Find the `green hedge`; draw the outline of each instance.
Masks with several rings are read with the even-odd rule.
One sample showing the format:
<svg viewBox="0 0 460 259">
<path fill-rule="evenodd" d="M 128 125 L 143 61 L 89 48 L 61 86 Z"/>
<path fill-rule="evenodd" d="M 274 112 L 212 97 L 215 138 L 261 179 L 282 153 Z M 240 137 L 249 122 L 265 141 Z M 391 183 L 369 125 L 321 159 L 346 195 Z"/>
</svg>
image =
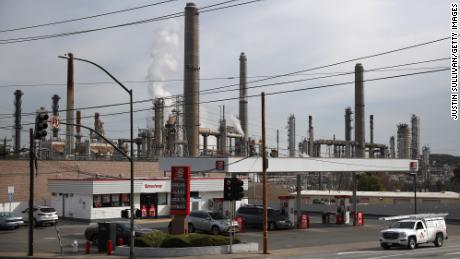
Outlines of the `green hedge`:
<svg viewBox="0 0 460 259">
<path fill-rule="evenodd" d="M 216 246 L 226 245 L 230 245 L 230 240 L 228 237 L 219 235 L 212 235 L 197 233 L 192 233 L 188 235 L 172 235 L 161 232 L 153 232 L 140 237 L 135 238 L 135 246 L 142 247 L 157 247 L 168 248 L 191 247 Z M 240 239 L 234 238 L 232 243 L 236 244 L 240 243 Z"/>
<path fill-rule="evenodd" d="M 166 233 L 159 231 L 158 232 L 154 232 L 146 234 L 140 237 L 136 237 L 135 240 L 135 246 L 142 247 L 159 247 L 166 238 L 170 237 L 170 235 Z"/>
</svg>

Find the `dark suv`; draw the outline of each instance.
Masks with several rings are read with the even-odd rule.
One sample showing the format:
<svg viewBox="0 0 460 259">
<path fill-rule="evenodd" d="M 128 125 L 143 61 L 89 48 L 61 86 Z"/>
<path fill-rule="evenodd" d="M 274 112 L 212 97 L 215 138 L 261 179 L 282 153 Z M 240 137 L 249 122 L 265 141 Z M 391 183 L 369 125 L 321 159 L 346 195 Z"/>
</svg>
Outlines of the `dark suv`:
<svg viewBox="0 0 460 259">
<path fill-rule="evenodd" d="M 263 228 L 263 206 L 243 206 L 238 209 L 236 216 L 242 217 L 245 221 L 246 225 L 249 227 L 254 227 Z M 273 208 L 268 208 L 268 229 L 271 230 L 280 229 L 285 228 L 283 229 L 291 228 L 293 225 L 291 221 L 289 220 L 287 216 L 282 215 L 280 211 L 272 209 Z"/>
</svg>

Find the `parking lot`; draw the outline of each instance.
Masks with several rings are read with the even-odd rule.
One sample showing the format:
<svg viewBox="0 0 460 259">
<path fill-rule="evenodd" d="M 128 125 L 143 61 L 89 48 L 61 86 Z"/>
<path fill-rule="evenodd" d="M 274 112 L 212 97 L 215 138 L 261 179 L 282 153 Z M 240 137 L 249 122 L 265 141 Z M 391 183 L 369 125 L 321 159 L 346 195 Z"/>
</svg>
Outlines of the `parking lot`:
<svg viewBox="0 0 460 259">
<path fill-rule="evenodd" d="M 442 248 L 435 248 L 432 244 L 424 245 L 414 251 L 396 248 L 387 251 L 380 248 L 378 241 L 380 230 L 384 229 L 387 223 L 371 219 L 365 220 L 365 226 L 357 227 L 330 224 L 326 225 L 320 224 L 320 217 L 313 217 L 310 228 L 301 230 L 294 229 L 288 230 L 277 230 L 269 232 L 269 250 L 271 254 L 266 258 L 387 258 L 417 258 L 421 257 L 432 258 L 460 258 L 460 225 L 448 224 L 449 239 Z M 27 227 L 22 227 L 17 230 L 0 230 L 0 253 L 27 253 Z M 83 254 L 85 241 L 84 232 L 88 224 L 69 221 L 61 221 L 58 226 L 64 245 L 64 251 L 67 255 L 72 252 L 71 243 L 76 239 L 80 245 L 78 250 Z M 54 226 L 47 227 L 39 227 L 34 229 L 34 252 L 39 253 L 59 253 L 60 249 Z M 246 242 L 258 242 L 262 250 L 262 231 L 255 229 L 250 229 L 243 233 L 238 233 L 237 237 Z M 161 221 L 143 221 L 142 226 L 166 231 L 168 222 L 163 220 Z M 93 246 L 92 250 L 96 252 L 97 248 Z"/>
</svg>

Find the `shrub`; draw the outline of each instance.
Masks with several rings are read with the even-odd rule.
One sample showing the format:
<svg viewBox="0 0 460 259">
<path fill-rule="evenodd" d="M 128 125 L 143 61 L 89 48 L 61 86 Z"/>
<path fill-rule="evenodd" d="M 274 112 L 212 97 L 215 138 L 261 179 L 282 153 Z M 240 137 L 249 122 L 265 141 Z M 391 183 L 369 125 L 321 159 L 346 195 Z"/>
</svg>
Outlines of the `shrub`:
<svg viewBox="0 0 460 259">
<path fill-rule="evenodd" d="M 140 237 L 136 237 L 135 240 L 135 246 L 144 247 L 160 247 L 160 246 L 164 239 L 168 238 L 170 235 L 166 233 L 164 233 L 160 231 L 155 231 L 157 232 L 152 232 L 144 235 Z"/>
<path fill-rule="evenodd" d="M 187 236 L 183 235 L 176 235 L 174 236 L 170 236 L 164 239 L 160 246 L 160 247 L 167 248 L 190 247 L 190 242 Z"/>
<path fill-rule="evenodd" d="M 157 247 L 168 248 L 191 247 L 216 246 L 226 245 L 230 245 L 230 239 L 228 237 L 220 235 L 212 235 L 197 233 L 192 233 L 188 235 L 172 235 L 158 231 L 159 232 L 154 232 L 135 238 L 135 246 L 142 247 Z M 233 239 L 233 244 L 237 244 L 240 243 L 240 240 L 236 238 Z"/>
</svg>

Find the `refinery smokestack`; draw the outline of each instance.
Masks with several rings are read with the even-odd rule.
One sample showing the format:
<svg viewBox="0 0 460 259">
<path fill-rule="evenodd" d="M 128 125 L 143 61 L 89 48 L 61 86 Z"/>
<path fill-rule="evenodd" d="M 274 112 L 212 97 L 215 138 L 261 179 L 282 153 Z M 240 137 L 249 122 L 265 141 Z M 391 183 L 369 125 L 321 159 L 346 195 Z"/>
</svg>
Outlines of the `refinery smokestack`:
<svg viewBox="0 0 460 259">
<path fill-rule="evenodd" d="M 81 126 L 80 128 L 81 122 L 81 111 L 77 111 L 76 114 L 76 125 L 77 123 L 76 130 L 76 143 L 80 144 L 81 142 Z"/>
<path fill-rule="evenodd" d="M 200 88 L 199 83 L 199 72 L 200 68 L 199 63 L 199 15 L 197 7 L 194 3 L 187 3 L 185 9 L 184 48 L 184 125 L 186 133 L 186 137 L 189 156 L 194 157 L 199 156 L 199 94 Z"/>
<path fill-rule="evenodd" d="M 246 156 L 246 141 L 248 134 L 248 112 L 247 107 L 248 103 L 247 98 L 247 59 L 244 52 L 241 54 L 239 59 L 240 63 L 240 89 L 239 112 L 239 118 L 244 135 L 244 138 L 240 140 L 240 156 Z"/>
<path fill-rule="evenodd" d="M 74 79 L 73 58 L 73 54 L 68 52 L 67 73 L 67 85 L 66 116 L 66 122 L 72 124 L 74 123 Z M 74 141 L 73 126 L 67 124 L 66 129 L 66 139 L 65 154 L 70 155 L 74 146 Z"/>
<path fill-rule="evenodd" d="M 413 114 L 411 118 L 411 159 L 418 159 L 420 155 L 420 121 L 419 117 L 414 114 Z"/>
<path fill-rule="evenodd" d="M 396 137 L 392 136 L 391 135 L 389 143 L 390 145 L 390 158 L 394 158 L 392 159 L 396 158 L 395 143 L 395 138 Z"/>
<path fill-rule="evenodd" d="M 288 145 L 289 157 L 295 157 L 295 148 L 296 144 L 295 135 L 295 118 L 294 114 L 292 114 L 289 116 L 288 123 Z"/>
<path fill-rule="evenodd" d="M 365 111 L 364 96 L 363 73 L 363 68 L 362 64 L 358 63 L 355 67 L 355 141 L 357 145 L 356 148 L 356 157 L 360 158 L 364 158 L 365 146 Z"/>
<path fill-rule="evenodd" d="M 155 114 L 154 123 L 154 140 L 155 154 L 157 157 L 162 155 L 163 143 L 163 135 L 164 113 L 164 99 L 162 98 L 157 98 L 154 103 Z"/>
<path fill-rule="evenodd" d="M 14 153 L 18 153 L 21 148 L 21 131 L 22 127 L 21 122 L 22 102 L 22 99 L 23 93 L 21 90 L 17 90 L 14 92 L 15 98 L 14 104 L 15 106 L 15 111 L 14 115 L 15 119 L 15 128 L 14 149 Z"/>
<path fill-rule="evenodd" d="M 350 143 L 352 139 L 351 137 L 352 131 L 352 111 L 351 107 L 347 107 L 345 110 L 345 140 L 347 143 L 345 149 L 346 156 L 347 158 L 351 158 L 352 156 L 352 150 L 351 143 Z"/>
<path fill-rule="evenodd" d="M 314 153 L 314 130 L 313 126 L 312 117 L 313 116 L 309 115 L 309 122 L 308 139 L 309 137 L 308 144 L 308 155 L 311 157 L 315 156 Z"/>
<path fill-rule="evenodd" d="M 409 153 L 410 147 L 410 137 L 409 128 L 408 124 L 403 123 L 398 125 L 397 137 L 398 157 L 400 159 L 409 159 L 410 157 L 410 151 Z"/>
<path fill-rule="evenodd" d="M 58 94 L 57 96 L 56 94 L 52 96 L 52 110 L 53 116 L 59 117 L 59 100 L 61 99 Z M 53 134 L 53 138 L 58 138 L 59 128 L 53 128 L 52 130 Z"/>
<path fill-rule="evenodd" d="M 370 115 L 370 143 L 371 145 L 374 144 L 374 116 L 372 115 Z M 371 146 L 369 149 L 369 157 L 372 158 L 374 157 L 374 148 Z"/>
</svg>

